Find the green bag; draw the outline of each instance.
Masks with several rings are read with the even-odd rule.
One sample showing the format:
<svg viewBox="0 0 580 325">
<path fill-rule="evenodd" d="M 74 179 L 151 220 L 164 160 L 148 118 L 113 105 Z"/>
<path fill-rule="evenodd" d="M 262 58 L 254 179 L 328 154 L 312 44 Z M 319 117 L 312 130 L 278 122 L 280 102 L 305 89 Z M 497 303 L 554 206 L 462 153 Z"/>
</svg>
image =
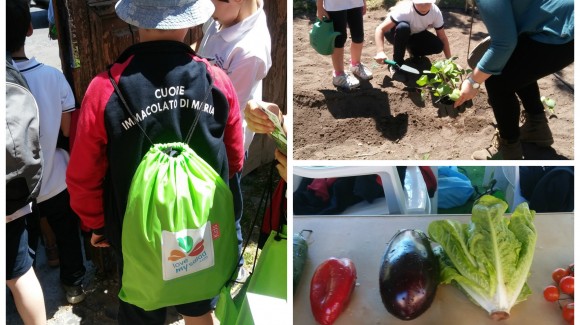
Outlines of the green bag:
<svg viewBox="0 0 580 325">
<path fill-rule="evenodd" d="M 309 40 L 311 45 L 319 54 L 326 55 L 330 55 L 334 52 L 334 47 L 335 39 L 340 33 L 334 31 L 334 26 L 332 20 L 329 20 L 324 17 L 323 20 L 317 18 L 309 34 Z"/>
<path fill-rule="evenodd" d="M 281 232 L 272 231 L 265 244 L 261 252 L 254 271 L 246 283 L 247 287 L 242 289 L 236 298 L 232 299 L 230 292 L 227 288 L 221 291 L 216 310 L 216 316 L 222 325 L 250 325 L 254 324 L 254 317 L 247 297 L 247 293 L 257 294 L 275 298 L 287 300 L 287 229 L 285 225 Z M 277 315 L 283 319 L 287 319 L 291 315 Z"/>
<path fill-rule="evenodd" d="M 218 295 L 236 268 L 238 252 L 234 218 L 232 193 L 219 174 L 187 145 L 198 120 L 198 114 L 184 143 L 153 144 L 138 166 L 131 183 L 122 232 L 123 274 L 119 299 L 147 310 L 151 310 L 208 299 Z M 116 84 L 112 81 L 127 110 L 129 109 Z"/>
</svg>

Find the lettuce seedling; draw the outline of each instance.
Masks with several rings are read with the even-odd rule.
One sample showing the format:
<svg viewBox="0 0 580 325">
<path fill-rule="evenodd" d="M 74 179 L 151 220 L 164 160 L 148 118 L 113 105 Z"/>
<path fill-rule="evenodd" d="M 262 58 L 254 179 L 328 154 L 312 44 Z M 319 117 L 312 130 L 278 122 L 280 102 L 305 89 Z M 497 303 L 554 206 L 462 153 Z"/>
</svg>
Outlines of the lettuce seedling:
<svg viewBox="0 0 580 325">
<path fill-rule="evenodd" d="M 428 228 L 429 237 L 440 245 L 433 250 L 439 258 L 441 273 L 441 282 L 447 284 L 451 283 L 457 286 L 475 303 L 487 311 L 494 320 L 508 319 L 511 308 L 517 303 L 524 300 L 532 293 L 526 283 L 534 255 L 537 233 L 533 223 L 535 212 L 529 209 L 527 202 L 520 204 L 509 218 L 503 216 L 508 206 L 506 202 L 486 194 L 473 206 L 471 224 L 463 224 L 454 220 L 438 220 L 431 223 Z"/>
<path fill-rule="evenodd" d="M 458 57 L 454 57 L 444 60 L 434 61 L 429 71 L 423 71 L 424 74 L 416 81 L 417 85 L 421 87 L 421 97 L 425 98 L 426 93 L 431 91 L 434 96 L 441 97 L 448 96 L 452 101 L 456 101 L 460 96 L 460 87 L 464 77 L 472 71 L 471 69 L 463 69 L 459 67 L 455 61 Z"/>
<path fill-rule="evenodd" d="M 554 117 L 556 116 L 555 111 L 556 102 L 555 100 L 548 97 L 542 96 L 541 97 L 541 101 L 545 109 L 550 113 L 550 117 Z"/>
</svg>

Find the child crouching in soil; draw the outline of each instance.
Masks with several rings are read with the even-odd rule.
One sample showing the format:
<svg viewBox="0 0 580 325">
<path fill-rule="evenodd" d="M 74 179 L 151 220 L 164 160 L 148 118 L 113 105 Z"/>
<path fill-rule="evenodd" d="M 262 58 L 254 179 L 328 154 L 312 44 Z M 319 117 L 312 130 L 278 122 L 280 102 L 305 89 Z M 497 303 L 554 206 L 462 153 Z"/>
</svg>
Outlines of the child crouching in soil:
<svg viewBox="0 0 580 325">
<path fill-rule="evenodd" d="M 435 0 L 404 0 L 391 8 L 389 13 L 383 22 L 376 27 L 375 32 L 375 41 L 377 53 L 374 58 L 379 64 L 383 64 L 387 56 L 384 50 L 384 39 L 386 38 L 389 43 L 393 44 L 393 59 L 400 67 L 404 61 L 405 51 L 408 50 L 412 58 L 419 58 L 428 55 L 444 52 L 446 58 L 451 58 L 451 52 L 449 44 L 444 28 L 444 22 L 442 14 L 440 10 L 435 3 Z M 395 66 L 389 66 L 392 78 L 403 72 Z M 428 31 L 429 28 L 435 28 L 436 35 Z"/>
</svg>

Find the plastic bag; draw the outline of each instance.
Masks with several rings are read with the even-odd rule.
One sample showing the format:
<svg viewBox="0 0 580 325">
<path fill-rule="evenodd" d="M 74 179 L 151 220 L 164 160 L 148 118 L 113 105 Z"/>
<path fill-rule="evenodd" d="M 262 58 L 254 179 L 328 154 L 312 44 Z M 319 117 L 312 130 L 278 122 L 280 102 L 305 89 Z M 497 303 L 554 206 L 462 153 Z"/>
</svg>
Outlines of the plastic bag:
<svg viewBox="0 0 580 325">
<path fill-rule="evenodd" d="M 222 325 L 251 325 L 255 323 L 251 308 L 248 299 L 248 293 L 287 300 L 287 229 L 285 225 L 282 232 L 272 231 L 264 246 L 257 262 L 255 270 L 247 281 L 247 288 L 241 290 L 237 297 L 232 299 L 227 288 L 222 290 L 216 309 L 216 316 Z M 280 317 L 279 322 L 280 324 L 288 315 L 277 315 L 271 317 Z M 259 312 L 264 313 L 270 312 L 265 308 L 261 308 Z M 272 322 L 277 323 L 275 319 L 273 318 Z"/>
<path fill-rule="evenodd" d="M 474 189 L 468 177 L 457 171 L 457 167 L 438 167 L 438 207 L 444 209 L 453 208 L 465 204 L 472 196 L 474 192 Z"/>
</svg>

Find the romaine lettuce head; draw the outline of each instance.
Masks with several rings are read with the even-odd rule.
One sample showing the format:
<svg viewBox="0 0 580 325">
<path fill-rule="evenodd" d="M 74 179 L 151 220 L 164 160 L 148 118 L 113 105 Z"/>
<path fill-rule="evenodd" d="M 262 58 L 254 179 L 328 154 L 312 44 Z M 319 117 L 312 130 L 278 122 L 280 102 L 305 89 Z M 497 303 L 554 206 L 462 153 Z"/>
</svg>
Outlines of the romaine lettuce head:
<svg viewBox="0 0 580 325">
<path fill-rule="evenodd" d="M 440 261 L 441 282 L 456 285 L 474 302 L 486 310 L 496 320 L 507 318 L 513 305 L 525 299 L 532 293 L 526 283 L 532 263 L 537 235 L 533 222 L 535 214 L 526 203 L 520 204 L 509 218 L 504 216 L 508 204 L 502 200 L 486 194 L 473 206 L 471 224 L 465 224 L 452 220 L 439 220 L 431 222 L 428 228 L 429 237 L 440 245 L 434 250 Z"/>
</svg>

